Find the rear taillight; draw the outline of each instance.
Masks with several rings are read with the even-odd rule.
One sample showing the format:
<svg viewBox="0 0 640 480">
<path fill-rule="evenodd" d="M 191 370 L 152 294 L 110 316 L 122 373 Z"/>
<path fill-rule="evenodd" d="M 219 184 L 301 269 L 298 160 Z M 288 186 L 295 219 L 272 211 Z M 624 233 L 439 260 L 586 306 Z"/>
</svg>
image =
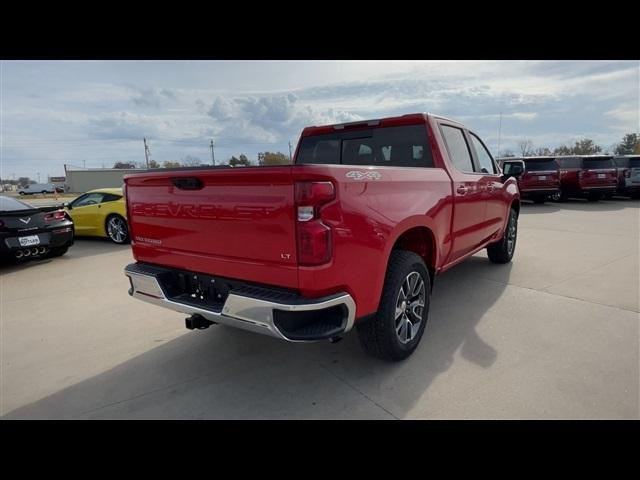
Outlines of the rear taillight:
<svg viewBox="0 0 640 480">
<path fill-rule="evenodd" d="M 45 221 L 59 221 L 64 219 L 65 218 L 65 214 L 64 210 L 59 210 L 54 212 L 46 214 L 44 218 L 45 218 Z"/>
<path fill-rule="evenodd" d="M 335 188 L 331 182 L 296 182 L 295 187 L 295 200 L 296 204 L 298 261 L 299 265 L 320 265 L 330 261 L 332 254 L 332 239 L 331 228 L 322 222 L 321 213 L 321 207 L 327 203 L 335 199 Z"/>
<path fill-rule="evenodd" d="M 631 170 L 628 169 L 624 171 L 623 174 L 625 178 L 630 178 L 631 176 Z"/>
</svg>

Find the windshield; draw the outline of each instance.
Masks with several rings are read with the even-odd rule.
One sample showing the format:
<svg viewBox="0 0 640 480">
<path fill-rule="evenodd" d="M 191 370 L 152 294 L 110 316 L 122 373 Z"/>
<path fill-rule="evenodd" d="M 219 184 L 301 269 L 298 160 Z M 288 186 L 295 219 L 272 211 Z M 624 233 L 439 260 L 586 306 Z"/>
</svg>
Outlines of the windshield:
<svg viewBox="0 0 640 480">
<path fill-rule="evenodd" d="M 334 164 L 357 165 L 433 167 L 425 125 L 410 125 L 412 126 L 389 127 L 366 130 L 338 132 L 329 134 L 309 136 L 302 139 L 299 152 L 295 164 Z"/>
<path fill-rule="evenodd" d="M 547 159 L 543 160 L 526 160 L 525 162 L 527 171 L 554 171 L 559 169 L 558 165 L 554 159 Z"/>
<path fill-rule="evenodd" d="M 23 202 L 13 198 L 4 196 L 0 196 L 0 211 L 6 212 L 9 211 L 14 211 L 29 210 L 35 208 Z"/>
<path fill-rule="evenodd" d="M 585 158 L 583 161 L 583 169 L 604 169 L 615 168 L 615 166 L 612 158 L 598 158 L 594 159 Z"/>
</svg>

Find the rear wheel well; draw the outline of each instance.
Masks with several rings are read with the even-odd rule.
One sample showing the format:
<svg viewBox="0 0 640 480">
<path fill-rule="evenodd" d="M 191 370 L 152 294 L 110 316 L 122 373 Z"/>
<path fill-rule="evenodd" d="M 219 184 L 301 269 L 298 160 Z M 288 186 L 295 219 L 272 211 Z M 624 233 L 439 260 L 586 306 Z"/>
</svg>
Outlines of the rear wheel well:
<svg viewBox="0 0 640 480">
<path fill-rule="evenodd" d="M 432 231 L 426 227 L 414 227 L 404 232 L 396 241 L 392 250 L 404 250 L 413 252 L 420 256 L 424 261 L 430 276 L 432 287 L 434 283 L 436 256 L 435 238 Z"/>
</svg>

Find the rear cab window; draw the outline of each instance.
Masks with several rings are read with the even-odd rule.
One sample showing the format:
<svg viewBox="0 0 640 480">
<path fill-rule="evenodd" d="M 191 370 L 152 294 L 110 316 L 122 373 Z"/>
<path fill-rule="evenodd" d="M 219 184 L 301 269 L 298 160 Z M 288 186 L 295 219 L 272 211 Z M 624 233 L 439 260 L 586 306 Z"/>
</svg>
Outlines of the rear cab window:
<svg viewBox="0 0 640 480">
<path fill-rule="evenodd" d="M 547 159 L 525 159 L 525 171 L 555 171 L 559 169 L 559 166 L 555 159 L 551 158 Z"/>
<path fill-rule="evenodd" d="M 422 124 L 405 126 L 385 127 L 363 130 L 338 132 L 329 134 L 315 135 L 302 138 L 298 154 L 296 160 L 296 164 L 332 164 L 378 166 L 418 167 L 433 168 L 433 162 L 428 142 L 426 126 Z"/>
<path fill-rule="evenodd" d="M 585 169 L 611 169 L 616 167 L 613 161 L 612 157 L 604 157 L 602 158 L 584 158 L 582 167 Z"/>
<path fill-rule="evenodd" d="M 13 198 L 4 196 L 0 196 L 0 211 L 3 212 L 31 210 L 35 208 L 23 202 Z"/>
</svg>

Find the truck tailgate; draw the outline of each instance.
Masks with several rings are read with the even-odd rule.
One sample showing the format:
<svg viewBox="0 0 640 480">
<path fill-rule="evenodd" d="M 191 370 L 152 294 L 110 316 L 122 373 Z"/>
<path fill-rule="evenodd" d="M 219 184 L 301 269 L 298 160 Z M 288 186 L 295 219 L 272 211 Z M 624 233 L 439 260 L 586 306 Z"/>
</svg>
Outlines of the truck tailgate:
<svg viewBox="0 0 640 480">
<path fill-rule="evenodd" d="M 294 189 L 290 166 L 253 168 L 198 169 L 138 174 L 125 177 L 129 223 L 132 235 L 132 250 L 137 261 L 255 282 L 297 288 L 296 236 L 294 214 Z"/>
</svg>

